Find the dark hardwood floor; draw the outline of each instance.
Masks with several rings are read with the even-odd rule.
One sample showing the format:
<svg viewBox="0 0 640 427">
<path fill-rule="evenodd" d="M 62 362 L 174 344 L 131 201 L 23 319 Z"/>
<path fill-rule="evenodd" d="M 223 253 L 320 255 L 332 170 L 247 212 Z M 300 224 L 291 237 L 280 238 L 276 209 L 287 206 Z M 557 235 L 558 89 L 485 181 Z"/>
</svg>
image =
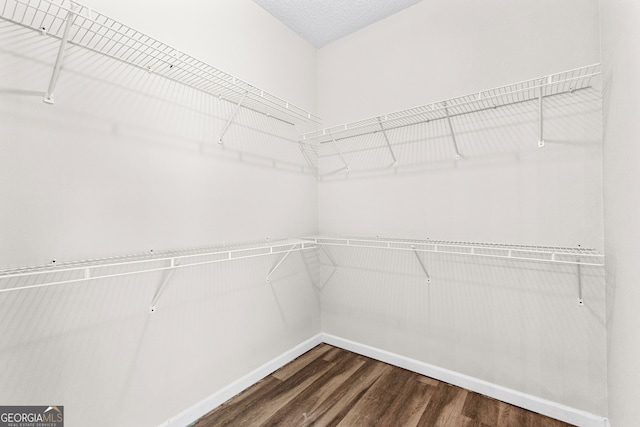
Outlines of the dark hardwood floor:
<svg viewBox="0 0 640 427">
<path fill-rule="evenodd" d="M 217 426 L 439 426 L 499 426 L 564 427 L 568 424 L 507 404 L 503 402 L 326 344 L 321 344 L 228 401 L 200 419 L 194 426 L 200 427 Z"/>
</svg>

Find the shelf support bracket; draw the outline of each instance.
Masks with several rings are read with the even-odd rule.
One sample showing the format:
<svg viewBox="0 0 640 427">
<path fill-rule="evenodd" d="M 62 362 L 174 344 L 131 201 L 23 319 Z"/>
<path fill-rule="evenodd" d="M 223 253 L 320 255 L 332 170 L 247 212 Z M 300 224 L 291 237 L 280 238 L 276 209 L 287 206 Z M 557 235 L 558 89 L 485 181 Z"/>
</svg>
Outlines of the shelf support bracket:
<svg viewBox="0 0 640 427">
<path fill-rule="evenodd" d="M 172 276 L 176 270 L 178 266 L 178 262 L 173 258 L 171 260 L 171 268 L 166 275 L 164 279 L 153 298 L 150 308 L 150 313 L 156 313 L 156 306 L 159 299 L 169 282 Z"/>
<path fill-rule="evenodd" d="M 348 172 L 350 170 L 349 166 L 346 161 L 342 153 L 339 148 L 339 147 L 336 141 L 333 137 L 334 136 L 330 135 L 331 139 L 334 144 L 337 151 L 342 161 L 345 166 L 345 170 Z"/>
<path fill-rule="evenodd" d="M 395 155 L 393 151 L 388 137 L 385 130 L 379 117 L 378 116 L 378 121 L 380 128 L 385 140 L 386 144 L 393 159 L 393 163 L 392 166 L 397 168 L 398 164 L 398 163 Z"/>
<path fill-rule="evenodd" d="M 271 276 L 286 259 L 296 247 L 299 244 L 294 244 L 286 253 L 280 260 L 271 270 L 267 275 L 266 281 L 269 283 L 271 282 Z"/>
<path fill-rule="evenodd" d="M 412 249 L 424 273 L 427 279 L 427 283 L 431 283 L 430 275 L 429 274 L 425 266 L 416 249 L 415 246 L 412 246 Z"/>
<path fill-rule="evenodd" d="M 218 140 L 218 144 L 222 144 L 223 142 L 222 138 L 225 134 L 229 128 L 231 124 L 238 112 L 243 103 L 246 98 L 248 91 L 246 91 L 243 95 L 239 102 L 237 104 L 232 114 L 229 119 L 228 119 L 219 136 Z"/>
<path fill-rule="evenodd" d="M 577 262 L 577 267 L 578 287 L 578 303 L 580 306 L 584 306 L 584 302 L 583 298 L 582 289 L 581 268 L 580 260 L 578 257 Z"/>
<path fill-rule="evenodd" d="M 446 106 L 446 100 L 443 104 L 445 108 L 444 108 L 446 115 L 447 122 L 451 137 L 453 145 L 455 152 L 455 157 L 456 161 L 461 159 L 461 155 L 460 155 L 457 143 L 454 130 L 452 125 L 451 118 L 448 108 Z"/>
<path fill-rule="evenodd" d="M 75 20 L 76 15 L 75 11 L 78 7 L 72 2 L 70 10 L 67 14 L 65 21 L 65 26 L 51 77 L 48 88 L 42 101 L 48 104 L 55 104 L 54 93 L 60 73 L 60 71 L 64 61 L 70 30 Z"/>
<path fill-rule="evenodd" d="M 539 134 L 538 147 L 543 148 L 545 145 L 543 130 L 543 96 L 545 79 L 543 78 L 540 83 L 539 95 L 538 100 L 538 107 L 539 129 Z"/>
</svg>

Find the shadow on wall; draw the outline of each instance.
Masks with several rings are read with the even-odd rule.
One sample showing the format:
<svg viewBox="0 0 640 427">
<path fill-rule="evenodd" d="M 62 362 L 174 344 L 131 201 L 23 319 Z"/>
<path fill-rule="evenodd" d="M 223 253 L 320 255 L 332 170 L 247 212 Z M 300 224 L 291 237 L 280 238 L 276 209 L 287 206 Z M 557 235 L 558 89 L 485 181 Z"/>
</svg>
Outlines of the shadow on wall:
<svg viewBox="0 0 640 427">
<path fill-rule="evenodd" d="M 227 249 L 238 249 L 243 257 L 236 258 L 225 252 L 194 255 L 176 260 L 162 255 L 146 254 L 121 258 L 121 263 L 115 258 L 85 262 L 84 267 L 76 267 L 71 263 L 62 266 L 60 271 L 55 270 L 55 264 L 13 271 L 24 275 L 12 276 L 0 276 L 0 296 L 17 299 L 16 295 L 41 292 L 46 293 L 55 288 L 67 289 L 82 286 L 96 288 L 113 286 L 123 282 L 133 286 L 137 283 L 156 288 L 146 305 L 137 306 L 135 313 L 145 312 L 144 306 L 153 314 L 158 303 L 164 308 L 185 305 L 197 305 L 212 299 L 225 298 L 266 288 L 270 290 L 286 325 L 288 322 L 278 299 L 277 290 L 282 283 L 311 283 L 312 273 L 302 265 L 306 259 L 304 252 L 314 252 L 310 249 L 288 252 L 279 248 L 253 248 L 251 243 L 223 247 Z M 187 286 L 194 289 L 189 292 L 168 290 L 176 286 Z M 176 251 L 174 255 L 187 255 L 188 251 Z M 4 314 L 15 308 L 10 305 Z M 244 277 L 239 284 L 237 277 Z M 248 257 L 252 259 L 242 263 Z"/>
<path fill-rule="evenodd" d="M 614 319 L 614 309 L 613 311 L 616 293 L 616 258 L 612 251 L 609 251 L 607 256 L 606 267 L 606 273 L 604 278 L 606 291 L 605 299 L 606 303 L 606 325 L 611 325 Z M 607 334 L 607 349 L 610 349 L 609 342 L 612 334 Z"/>
<path fill-rule="evenodd" d="M 594 413 L 606 414 L 605 296 L 603 267 L 568 265 L 518 260 L 505 260 L 459 255 L 429 253 L 422 257 L 432 282 L 427 284 L 422 270 L 413 253 L 366 248 L 331 248 L 327 249 L 340 267 L 321 291 L 323 331 L 507 387 Z M 325 273 L 333 270 L 333 264 L 323 254 L 319 254 Z M 578 283 L 581 283 L 585 306 L 578 305 Z"/>
<path fill-rule="evenodd" d="M 160 76 L 78 47 L 69 46 L 55 93 L 56 106 L 46 105 L 40 101 L 50 80 L 59 42 L 53 38 L 41 36 L 27 29 L 11 28 L 11 37 L 3 37 L 3 45 L 0 51 L 3 66 L 0 72 L 0 107 L 10 108 L 13 120 L 49 128 L 53 132 L 61 127 L 69 131 L 81 132 L 88 142 L 106 136 L 129 143 L 154 145 L 193 153 L 200 156 L 209 156 L 292 173 L 311 175 L 312 171 L 301 152 L 298 134 L 293 124 L 242 107 L 234 116 L 236 104 L 185 86 Z"/>
<path fill-rule="evenodd" d="M 322 180 L 340 180 L 364 177 L 420 173 L 436 170 L 475 167 L 487 162 L 516 162 L 541 150 L 564 146 L 571 150 L 579 150 L 600 146 L 600 120 L 598 116 L 601 106 L 600 89 L 592 87 L 576 90 L 545 97 L 543 118 L 545 148 L 538 148 L 540 129 L 537 100 L 530 100 L 459 115 L 451 117 L 451 129 L 446 119 L 441 119 L 387 129 L 386 134 L 380 131 L 352 136 L 332 142 L 318 144 L 319 174 Z M 456 160 L 456 147 L 461 158 Z"/>
<path fill-rule="evenodd" d="M 605 241 L 605 248 L 607 255 L 605 280 L 606 286 L 606 317 L 607 325 L 611 325 L 613 320 L 614 312 L 613 308 L 616 294 L 616 274 L 617 268 L 616 251 L 607 245 L 608 241 Z M 607 123 L 609 118 L 611 93 L 613 82 L 612 70 L 609 68 L 603 76 L 602 101 L 603 125 L 603 139 L 606 139 L 606 133 L 608 128 Z M 610 349 L 609 342 L 611 338 L 611 334 L 607 334 L 607 349 Z"/>
<path fill-rule="evenodd" d="M 311 290 L 299 257 L 293 255 L 283 262 L 267 286 L 265 276 L 279 259 L 280 254 L 218 264 L 195 266 L 176 271 L 158 303 L 158 312 L 151 314 L 149 309 L 153 296 L 163 280 L 162 272 L 157 272 L 4 293 L 0 293 L 0 362 L 6 369 L 0 370 L 0 398 L 8 404 L 24 404 L 28 402 L 57 400 L 78 408 L 69 418 L 74 425 L 151 425 L 148 412 L 140 411 L 140 400 L 162 401 L 169 394 L 168 406 L 156 421 L 165 419 L 246 373 L 232 363 L 240 357 L 251 359 L 251 366 L 259 366 L 263 363 L 261 349 L 267 348 L 269 343 L 284 341 L 290 332 L 299 340 L 306 336 L 318 314 L 316 298 Z M 89 422 L 91 417 L 103 404 L 117 409 L 112 416 Z M 88 394 L 96 398 L 95 404 L 81 400 Z M 178 396 L 168 393 L 166 388 L 179 391 Z M 186 352 L 188 363 L 182 362 Z M 116 273 L 121 267 L 111 267 Z"/>
</svg>

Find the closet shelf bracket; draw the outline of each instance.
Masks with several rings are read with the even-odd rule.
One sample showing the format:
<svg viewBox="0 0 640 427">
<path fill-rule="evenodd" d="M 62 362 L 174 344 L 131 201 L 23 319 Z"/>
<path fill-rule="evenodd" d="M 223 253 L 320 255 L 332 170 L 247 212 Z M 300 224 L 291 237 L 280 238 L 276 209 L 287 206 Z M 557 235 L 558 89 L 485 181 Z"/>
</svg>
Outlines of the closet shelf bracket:
<svg viewBox="0 0 640 427">
<path fill-rule="evenodd" d="M 72 3 L 65 19 L 65 26 L 57 55 L 48 88 L 42 101 L 48 104 L 55 104 L 54 93 L 60 73 L 61 68 L 64 61 L 69 34 L 74 22 L 76 16 L 77 4 Z"/>
<path fill-rule="evenodd" d="M 451 118 L 447 105 L 446 101 L 443 101 L 444 110 L 446 115 L 447 122 L 451 137 L 453 145 L 455 152 L 455 159 L 460 161 L 461 157 L 461 156 L 459 152 L 457 143 L 454 130 L 452 125 Z"/>
<path fill-rule="evenodd" d="M 267 284 L 271 282 L 271 276 L 286 259 L 291 253 L 298 245 L 299 244 L 294 244 L 285 254 L 279 261 L 271 270 L 267 275 L 266 280 Z"/>
<path fill-rule="evenodd" d="M 156 307 L 157 303 L 177 268 L 179 263 L 175 258 L 171 258 L 170 263 L 170 269 L 166 274 L 160 286 L 156 292 L 151 303 L 150 309 L 150 313 L 156 313 Z"/>
<path fill-rule="evenodd" d="M 417 251 L 415 246 L 412 245 L 411 247 L 427 279 L 427 283 L 431 283 L 430 275 L 429 274 L 424 264 Z"/>
<path fill-rule="evenodd" d="M 339 155 L 345 167 L 344 170 L 348 172 L 350 170 L 349 166 L 344 157 L 335 139 L 331 136 L 330 136 Z M 388 145 L 388 141 L 387 139 L 387 143 Z M 385 137 L 386 139 L 386 134 Z M 395 156 L 394 159 L 395 161 Z"/>
<path fill-rule="evenodd" d="M 580 258 L 578 258 L 577 261 L 577 269 L 578 289 L 578 305 L 583 306 L 584 306 L 584 303 L 582 290 L 581 269 Z"/>
<path fill-rule="evenodd" d="M 544 117 L 543 116 L 543 103 L 545 83 L 549 86 L 552 82 L 552 77 L 550 74 L 549 76 L 541 79 L 540 83 L 540 87 L 538 99 L 538 110 L 539 128 L 539 132 L 538 147 L 543 148 L 545 145 L 544 136 L 543 121 Z"/>
<path fill-rule="evenodd" d="M 235 109 L 223 128 L 218 139 L 218 144 L 222 144 L 223 142 L 222 138 L 225 134 L 229 128 L 232 122 L 237 114 L 239 110 L 246 98 L 249 91 L 245 91 L 242 97 L 236 105 Z"/>
<path fill-rule="evenodd" d="M 395 155 L 393 151 L 388 137 L 385 128 L 383 127 L 381 119 L 378 116 L 378 122 L 383 136 L 385 140 L 386 144 L 393 159 L 393 162 L 391 166 L 395 167 L 399 166 Z"/>
</svg>

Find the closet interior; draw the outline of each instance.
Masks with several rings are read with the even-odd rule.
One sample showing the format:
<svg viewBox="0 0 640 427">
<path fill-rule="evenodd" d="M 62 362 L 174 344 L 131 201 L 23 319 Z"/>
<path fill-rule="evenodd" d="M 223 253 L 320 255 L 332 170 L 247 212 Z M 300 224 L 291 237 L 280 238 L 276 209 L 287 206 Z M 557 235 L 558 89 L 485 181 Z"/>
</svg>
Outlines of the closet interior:
<svg viewBox="0 0 640 427">
<path fill-rule="evenodd" d="M 159 411 L 149 424 L 177 425 L 219 403 L 257 378 L 259 368 L 283 353 L 291 358 L 322 341 L 505 399 L 570 422 L 603 425 L 605 351 L 592 343 L 604 341 L 605 256 L 599 232 L 580 237 L 595 219 L 575 224 L 591 206 L 592 165 L 600 163 L 602 91 L 601 64 L 592 64 L 470 93 L 375 116 L 325 128 L 319 116 L 78 2 L 66 0 L 0 0 L 1 91 L 7 150 L 13 150 L 11 172 L 34 180 L 8 198 L 13 219 L 24 215 L 24 224 L 8 235 L 16 253 L 0 266 L 0 295 L 12 316 L 31 299 L 48 306 L 44 320 L 30 319 L 19 326 L 25 337 L 9 331 L 7 365 L 15 368 L 25 356 L 18 348 L 48 341 L 51 362 L 35 358 L 17 370 L 22 375 L 34 365 L 76 376 L 107 365 L 118 345 L 132 352 L 132 359 L 118 362 L 110 380 L 97 373 L 78 386 L 68 383 L 57 391 L 58 376 L 49 376 L 37 399 L 63 399 L 71 412 L 83 388 L 105 381 L 105 391 L 91 396 L 95 402 L 114 392 L 109 403 L 123 405 L 121 417 L 140 421 L 152 407 Z M 133 401 L 144 393 L 186 388 L 198 369 L 214 383 L 198 385 L 177 400 L 173 392 L 138 411 Z M 97 327 L 95 350 L 79 349 L 78 358 L 104 350 L 97 363 L 66 356 L 93 331 Z M 171 343 L 151 343 L 166 334 L 191 355 L 172 369 Z M 212 341 L 239 343 L 236 348 L 219 349 L 202 330 L 188 339 L 183 328 L 222 329 Z M 62 221 L 51 228 L 40 208 L 55 199 L 51 221 Z M 574 211 L 566 220 L 557 217 L 564 196 Z M 218 367 L 242 353 L 242 362 L 225 372 Z M 73 335 L 62 345 L 51 344 L 60 330 Z M 148 364 L 130 385 L 125 377 L 143 363 Z M 147 209 L 128 220 L 126 205 Z M 29 156 L 44 157 L 18 173 Z M 30 240 L 47 235 L 36 252 Z M 86 411 L 71 418 L 80 425 L 88 416 Z M 562 173 L 566 156 L 574 156 L 566 174 Z M 528 205 L 527 195 L 538 197 L 542 204 Z M 25 400 L 31 391 L 19 390 L 15 398 Z M 69 183 L 86 179 L 84 190 Z M 37 172 L 50 155 L 49 169 Z M 84 214 L 101 218 L 81 223 Z M 75 330 L 78 318 L 89 329 Z M 76 211 L 65 224 L 66 209 Z M 25 192 L 40 185 L 34 197 Z M 500 363 L 495 352 L 508 354 Z"/>
</svg>

